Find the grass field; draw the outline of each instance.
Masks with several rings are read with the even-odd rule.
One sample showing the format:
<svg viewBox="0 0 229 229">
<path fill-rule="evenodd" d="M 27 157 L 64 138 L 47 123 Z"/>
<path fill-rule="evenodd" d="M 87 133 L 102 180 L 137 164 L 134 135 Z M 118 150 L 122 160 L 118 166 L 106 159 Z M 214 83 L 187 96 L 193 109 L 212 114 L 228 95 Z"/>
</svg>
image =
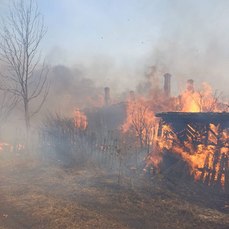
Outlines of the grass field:
<svg viewBox="0 0 229 229">
<path fill-rule="evenodd" d="M 224 229 L 229 228 L 229 224 L 228 203 L 226 198 L 206 192 L 203 196 L 197 188 L 191 188 L 187 186 L 180 187 L 166 182 L 159 176 L 152 181 L 141 175 L 132 178 L 124 177 L 123 176 L 119 185 L 117 175 L 108 173 L 94 166 L 89 162 L 77 168 L 68 169 L 23 155 L 13 155 L 1 153 L 0 158 L 0 228 L 8 229 L 37 228 L 79 228 L 130 229 L 179 228 L 183 229 L 188 228 L 206 228 Z"/>
</svg>

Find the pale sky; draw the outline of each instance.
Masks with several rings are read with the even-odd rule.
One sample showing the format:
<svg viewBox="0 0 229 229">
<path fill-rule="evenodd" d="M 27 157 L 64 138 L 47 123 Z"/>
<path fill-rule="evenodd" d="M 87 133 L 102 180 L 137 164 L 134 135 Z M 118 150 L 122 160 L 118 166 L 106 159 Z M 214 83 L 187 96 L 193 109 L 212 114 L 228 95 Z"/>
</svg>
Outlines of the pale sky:
<svg viewBox="0 0 229 229">
<path fill-rule="evenodd" d="M 65 51 L 70 61 L 75 57 L 94 56 L 103 55 L 117 59 L 126 59 L 139 58 L 149 52 L 153 45 L 157 40 L 160 33 L 160 24 L 164 21 L 162 16 L 167 9 L 163 1 L 138 1 L 134 0 L 130 1 L 110 0 L 47 0 L 40 0 L 39 3 L 46 20 L 49 31 L 48 40 L 47 44 L 52 44 L 49 48 L 53 49 L 58 47 L 60 50 Z"/>
<path fill-rule="evenodd" d="M 157 65 L 161 72 L 171 72 L 177 80 L 177 87 L 179 87 L 179 83 L 189 78 L 194 78 L 197 82 L 204 80 L 216 85 L 221 90 L 228 91 L 227 87 L 229 80 L 229 1 L 225 0 L 37 0 L 41 12 L 44 16 L 48 31 L 42 45 L 43 49 L 48 61 L 53 64 L 80 65 L 85 65 L 100 62 L 100 67 L 105 66 L 105 71 L 109 76 L 109 68 L 119 68 L 113 71 L 127 84 L 141 71 L 151 65 Z M 0 0 L 0 13 L 4 14 L 8 0 Z"/>
</svg>

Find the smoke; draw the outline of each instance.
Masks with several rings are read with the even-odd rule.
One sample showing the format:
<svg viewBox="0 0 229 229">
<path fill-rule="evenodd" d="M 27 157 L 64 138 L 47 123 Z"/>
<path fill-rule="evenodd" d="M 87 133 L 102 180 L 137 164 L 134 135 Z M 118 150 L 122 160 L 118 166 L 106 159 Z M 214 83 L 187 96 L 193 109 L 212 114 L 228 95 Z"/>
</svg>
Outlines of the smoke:
<svg viewBox="0 0 229 229">
<path fill-rule="evenodd" d="M 224 92 L 224 94 L 228 94 L 227 86 L 229 82 L 227 62 L 228 56 L 228 47 L 229 29 L 228 18 L 229 12 L 228 1 L 223 0 L 217 1 L 212 0 L 208 1 L 187 0 L 187 1 L 178 0 L 170 1 L 169 0 L 155 1 L 143 0 L 142 3 L 134 1 L 131 7 L 127 7 L 126 3 L 115 1 L 115 6 L 126 9 L 125 14 L 123 10 L 119 10 L 119 16 L 117 16 L 116 7 L 112 10 L 107 6 L 103 5 L 101 1 L 95 5 L 93 3 L 84 5 L 83 3 L 76 4 L 69 0 L 64 6 L 65 13 L 70 10 L 72 16 L 82 8 L 89 7 L 92 17 L 100 15 L 93 20 L 87 16 L 79 14 L 77 23 L 74 24 L 75 34 L 77 33 L 77 42 L 71 43 L 72 51 L 65 45 L 61 46 L 53 51 L 53 57 L 58 64 L 62 64 L 75 63 L 73 65 L 82 67 L 86 77 L 93 80 L 95 86 L 101 87 L 108 86 L 112 88 L 112 93 L 116 96 L 123 91 L 135 89 L 142 92 L 150 83 L 152 87 L 162 87 L 163 74 L 169 71 L 172 75 L 172 95 L 177 94 L 184 89 L 186 80 L 192 77 L 198 86 L 203 81 L 209 82 L 214 88 Z M 95 35 L 83 40 L 84 31 L 80 30 L 82 26 L 94 28 L 95 27 L 97 31 Z M 155 67 L 156 71 L 150 79 L 144 76 L 148 75 L 151 65 Z M 103 6 L 110 12 L 109 17 L 106 13 L 102 14 Z M 58 49 L 64 50 L 64 56 Z M 68 22 L 71 23 L 72 18 L 68 18 Z M 214 79 L 220 79 L 216 83 Z"/>
<path fill-rule="evenodd" d="M 86 77 L 84 72 L 78 68 L 72 68 L 62 65 L 57 65 L 50 68 L 49 76 L 50 86 L 49 94 L 47 100 L 43 109 L 43 112 L 58 113 L 65 115 L 73 115 L 74 109 L 79 108 L 83 109 L 85 107 L 93 105 L 93 103 L 99 102 L 101 99 L 101 94 L 103 93 L 103 89 L 96 86 L 94 81 L 91 79 Z"/>
<path fill-rule="evenodd" d="M 161 24 L 160 35 L 156 45 L 152 48 L 152 52 L 147 61 L 148 63 L 156 66 L 162 72 L 170 72 L 173 76 L 173 83 L 175 79 L 177 85 L 173 85 L 173 91 L 174 93 L 182 88 L 187 79 L 192 78 L 198 83 L 205 81 L 213 85 L 215 89 L 222 90 L 225 94 L 228 93 L 227 86 L 229 82 L 227 61 L 229 56 L 228 51 L 229 47 L 228 43 L 229 33 L 229 25 L 228 21 L 229 13 L 229 1 L 185 1 L 177 0 L 175 1 L 166 1 L 166 8 L 163 14 L 164 17 Z"/>
<path fill-rule="evenodd" d="M 51 85 L 49 95 L 45 106 L 44 111 L 49 111 L 67 114 L 72 114 L 74 108 L 77 107 L 82 109 L 93 106 L 104 106 L 104 87 L 110 87 L 111 91 L 111 102 L 114 103 L 122 101 L 128 94 L 130 90 L 134 89 L 138 83 L 138 79 L 142 78 L 144 70 L 141 64 L 137 65 L 137 64 L 132 65 L 129 61 L 125 61 L 121 63 L 111 56 L 99 54 L 95 56 L 88 57 L 82 56 L 82 58 L 77 57 L 74 64 L 69 64 L 65 57 L 67 55 L 67 51 L 57 46 L 56 48 L 51 50 L 46 59 L 48 64 L 50 65 L 49 78 Z"/>
<path fill-rule="evenodd" d="M 66 15 L 71 11 L 68 17 L 64 17 L 63 28 L 59 27 L 58 19 L 50 12 L 44 13 L 49 29 L 44 47 L 48 47 L 45 54 L 49 68 L 49 77 L 51 84 L 49 95 L 39 117 L 49 112 L 54 112 L 71 115 L 75 107 L 84 108 L 90 106 L 97 106 L 103 104 L 103 88 L 107 86 L 111 88 L 111 97 L 114 102 L 120 101 L 133 89 L 141 93 L 153 88 L 162 88 L 163 74 L 167 72 L 172 73 L 172 95 L 178 94 L 185 86 L 186 80 L 192 78 L 198 84 L 203 81 L 209 82 L 215 88 L 228 95 L 227 85 L 229 84 L 227 61 L 229 57 L 229 47 L 228 43 L 229 33 L 229 2 L 225 0 L 216 1 L 212 0 L 189 0 L 185 1 L 179 0 L 157 0 L 153 1 L 145 0 L 140 2 L 135 0 L 132 5 L 118 1 L 112 2 L 113 9 L 109 4 L 102 4 L 102 0 L 95 4 L 87 2 L 84 6 L 83 1 L 69 1 L 65 3 L 58 1 L 64 7 L 62 12 Z M 85 13 L 79 13 L 88 6 L 91 16 Z M 94 36 L 90 36 L 92 27 L 97 31 Z M 0 4 L 2 13 L 4 4 Z M 78 20 L 72 20 L 76 14 Z M 74 34 L 69 32 L 74 30 Z M 103 12 L 106 7 L 106 13 Z"/>
<path fill-rule="evenodd" d="M 192 78 L 198 86 L 203 81 L 209 82 L 216 89 L 223 91 L 224 94 L 228 94 L 227 86 L 229 82 L 227 65 L 228 53 L 229 23 L 228 25 L 229 5 L 227 1 L 184 1 L 179 0 L 171 1 L 166 0 L 162 1 L 143 1 L 141 11 L 154 6 L 160 10 L 160 15 L 157 15 L 157 36 L 152 38 L 152 43 L 151 48 L 142 56 L 128 60 L 121 56 L 119 61 L 111 54 L 106 54 L 99 53 L 91 55 L 79 53 L 72 65 L 68 65 L 69 60 L 67 59 L 69 52 L 60 47 L 53 48 L 48 56 L 48 61 L 59 64 L 51 68 L 50 77 L 52 84 L 48 100 L 46 104 L 45 110 L 50 110 L 71 113 L 75 106 L 82 108 L 103 102 L 103 88 L 109 85 L 113 99 L 130 90 L 135 88 L 138 92 L 143 93 L 150 89 L 155 89 L 162 88 L 163 74 L 167 72 L 172 73 L 172 95 L 177 94 L 184 89 L 186 80 Z M 151 23 L 155 26 L 155 21 Z M 149 26 L 150 22 L 145 25 Z M 122 39 L 126 40 L 127 36 Z"/>
</svg>

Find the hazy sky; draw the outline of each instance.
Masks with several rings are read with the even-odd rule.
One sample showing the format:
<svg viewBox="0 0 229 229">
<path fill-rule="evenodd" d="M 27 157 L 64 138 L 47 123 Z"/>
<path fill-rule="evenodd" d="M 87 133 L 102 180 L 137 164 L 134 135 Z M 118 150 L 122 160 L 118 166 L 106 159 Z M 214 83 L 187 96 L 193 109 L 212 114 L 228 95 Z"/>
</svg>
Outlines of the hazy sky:
<svg viewBox="0 0 229 229">
<path fill-rule="evenodd" d="M 61 63 L 71 65 L 75 64 L 96 63 L 100 63 L 100 67 L 104 66 L 105 72 L 110 71 L 107 69 L 117 67 L 116 74 L 123 74 L 123 76 L 118 75 L 127 83 L 136 76 L 137 72 L 151 65 L 157 65 L 161 72 L 168 71 L 172 73 L 179 82 L 188 78 L 193 78 L 198 81 L 204 80 L 214 84 L 217 78 L 217 86 L 226 92 L 229 81 L 229 1 L 225 0 L 37 0 L 40 10 L 44 16 L 48 31 L 43 43 L 43 49 L 48 61 L 53 64 Z M 3 13 L 8 0 L 0 0 L 0 12 Z"/>
<path fill-rule="evenodd" d="M 68 53 L 70 59 L 75 56 L 91 56 L 104 55 L 119 59 L 127 59 L 138 58 L 142 55 L 146 54 L 158 38 L 160 31 L 160 25 L 164 19 L 161 16 L 166 12 L 166 5 L 160 0 L 158 1 L 114 0 L 41 0 L 40 4 L 42 11 L 45 16 L 49 30 L 48 43 L 61 48 Z"/>
</svg>

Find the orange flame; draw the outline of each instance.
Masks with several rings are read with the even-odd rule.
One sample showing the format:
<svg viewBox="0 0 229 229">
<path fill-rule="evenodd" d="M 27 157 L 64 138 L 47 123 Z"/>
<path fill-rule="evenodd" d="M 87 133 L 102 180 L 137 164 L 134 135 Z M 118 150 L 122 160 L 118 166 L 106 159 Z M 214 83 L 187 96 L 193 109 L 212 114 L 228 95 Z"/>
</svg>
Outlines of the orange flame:
<svg viewBox="0 0 229 229">
<path fill-rule="evenodd" d="M 161 150 L 166 149 L 181 156 L 183 160 L 187 162 L 190 167 L 191 174 L 193 174 L 196 180 L 206 180 L 206 176 L 210 174 L 209 181 L 206 182 L 210 185 L 210 182 L 215 181 L 213 182 L 220 181 L 223 187 L 224 186 L 225 178 L 225 172 L 224 170 L 226 166 L 223 165 L 223 163 L 228 163 L 227 159 L 229 155 L 229 142 L 228 144 L 229 135 L 227 129 L 220 133 L 220 126 L 215 126 L 214 124 L 210 124 L 208 133 L 210 142 L 207 145 L 199 144 L 196 149 L 193 144 L 191 139 L 186 140 L 183 146 L 173 143 L 179 142 L 171 127 L 168 125 L 164 125 L 163 128 L 161 138 L 158 138 L 158 143 Z M 222 142 L 223 144 L 219 146 L 218 141 Z"/>
<path fill-rule="evenodd" d="M 74 112 L 74 123 L 76 128 L 84 130 L 86 129 L 88 125 L 87 116 L 81 111 L 77 108 L 76 108 Z"/>
<path fill-rule="evenodd" d="M 121 127 L 124 133 L 128 132 L 126 131 L 131 131 L 135 133 L 135 134 L 139 139 L 141 146 L 145 144 L 151 144 L 154 135 L 155 129 L 156 120 L 153 112 L 150 108 L 148 103 L 143 98 L 139 98 L 134 100 L 129 100 L 127 106 L 127 116 L 126 121 Z"/>
<path fill-rule="evenodd" d="M 219 97 L 220 96 L 215 93 L 213 93 L 212 87 L 208 84 L 204 82 L 202 85 L 201 89 L 200 89 L 196 91 L 192 88 L 187 87 L 187 89 L 179 96 L 179 100 L 180 106 L 181 107 L 180 111 L 185 112 L 221 112 L 226 110 L 228 106 L 222 106 L 222 102 L 220 107 Z"/>
<path fill-rule="evenodd" d="M 162 159 L 163 148 L 181 156 L 184 161 L 189 165 L 191 174 L 198 180 L 200 179 L 205 180 L 207 172 L 205 171 L 211 171 L 211 180 L 219 180 L 224 185 L 225 174 L 221 165 L 226 157 L 229 157 L 228 144 L 229 135 L 227 130 L 220 133 L 219 128 L 221 127 L 210 124 L 208 133 L 210 143 L 206 145 L 202 144 L 195 146 L 192 141 L 192 139 L 188 139 L 180 145 L 175 143 L 180 141 L 170 126 L 163 124 L 161 136 L 157 136 L 156 132 L 159 127 L 158 120 L 154 118 L 154 113 L 167 110 L 167 111 L 198 112 L 226 112 L 229 106 L 219 100 L 219 96 L 213 93 L 211 86 L 207 83 L 203 83 L 201 89 L 195 90 L 193 86 L 193 81 L 189 80 L 185 91 L 175 98 L 166 99 L 162 94 L 158 93 L 154 94 L 151 98 L 146 98 L 138 97 L 128 101 L 127 108 L 127 117 L 125 123 L 121 126 L 124 133 L 131 131 L 135 133 L 136 137 L 140 138 L 140 141 L 144 142 L 144 139 L 149 139 L 148 143 L 151 147 L 151 153 L 145 157 L 146 167 L 151 164 L 155 167 L 158 167 Z M 216 146 L 219 139 L 224 144 L 220 148 Z M 188 126 L 195 132 L 197 131 L 193 126 Z M 199 136 L 201 138 L 200 133 Z"/>
</svg>

